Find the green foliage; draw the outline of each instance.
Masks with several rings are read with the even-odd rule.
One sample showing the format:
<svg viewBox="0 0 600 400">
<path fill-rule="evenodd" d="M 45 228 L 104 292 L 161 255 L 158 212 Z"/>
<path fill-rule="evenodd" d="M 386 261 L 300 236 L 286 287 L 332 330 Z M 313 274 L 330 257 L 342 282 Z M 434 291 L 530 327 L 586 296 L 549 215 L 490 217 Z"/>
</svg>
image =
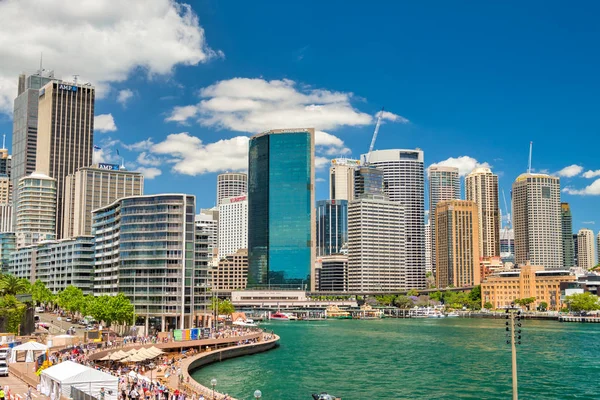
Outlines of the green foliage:
<svg viewBox="0 0 600 400">
<path fill-rule="evenodd" d="M 379 305 L 391 306 L 394 303 L 395 297 L 394 295 L 381 295 L 375 297 Z"/>
<path fill-rule="evenodd" d="M 31 292 L 33 301 L 38 305 L 43 304 L 50 304 L 54 302 L 55 298 L 51 291 L 47 288 L 43 282 L 38 279 L 31 287 Z"/>
<path fill-rule="evenodd" d="M 543 301 L 543 302 L 540 303 L 538 307 L 539 311 L 546 311 L 548 307 L 548 303 Z"/>
<path fill-rule="evenodd" d="M 437 301 L 441 302 L 443 298 L 443 296 L 442 292 L 438 291 L 431 293 L 429 296 L 431 300 Z"/>
<path fill-rule="evenodd" d="M 17 278 L 15 275 L 5 274 L 0 277 L 0 295 L 9 295 L 16 296 L 17 294 L 28 293 L 31 288 L 30 282 L 25 279 L 21 278 Z"/>
<path fill-rule="evenodd" d="M 84 307 L 85 315 L 89 315 L 98 321 L 103 321 L 108 328 L 113 322 L 120 323 L 126 323 L 133 320 L 134 314 L 134 308 L 129 299 L 120 292 L 117 296 L 110 296 L 106 295 L 94 297 L 94 296 L 85 296 Z"/>
<path fill-rule="evenodd" d="M 530 297 L 526 298 L 520 299 L 515 299 L 514 302 L 516 304 L 524 306 L 529 310 L 529 308 L 530 304 L 534 303 L 536 299 L 535 297 Z"/>
<path fill-rule="evenodd" d="M 447 291 L 443 293 L 443 301 L 447 308 L 456 309 L 465 307 L 473 310 L 477 310 L 481 308 L 481 302 L 480 291 L 475 290 L 475 291 L 472 295 L 472 291 L 468 293 L 464 292 L 457 292 Z"/>
<path fill-rule="evenodd" d="M 66 310 L 73 314 L 81 310 L 84 306 L 84 296 L 82 290 L 71 285 L 69 285 L 62 292 L 58 293 L 57 298 L 57 302 L 60 307 L 64 310 Z"/>
<path fill-rule="evenodd" d="M 599 297 L 588 292 L 583 292 L 585 293 L 580 293 L 571 295 L 565 297 L 565 303 L 568 304 L 570 310 L 575 312 L 596 310 L 600 309 Z"/>
<path fill-rule="evenodd" d="M 473 301 L 476 301 L 481 302 L 481 287 L 480 285 L 476 285 L 469 293 L 469 299 Z"/>
<path fill-rule="evenodd" d="M 491 302 L 487 302 L 484 304 L 484 308 L 489 310 L 493 308 L 493 304 Z"/>
<path fill-rule="evenodd" d="M 0 297 L 0 315 L 6 318 L 6 328 L 7 332 L 18 334 L 19 326 L 26 310 L 26 305 L 18 301 L 14 295 L 5 295 L 2 297 Z"/>
<path fill-rule="evenodd" d="M 411 297 L 412 296 L 419 296 L 418 290 L 417 292 L 415 289 L 412 289 L 407 292 L 407 296 Z"/>
<path fill-rule="evenodd" d="M 415 305 L 413 301 L 410 297 L 401 295 L 397 296 L 394 300 L 394 305 L 399 308 L 404 309 L 411 308 Z"/>
<path fill-rule="evenodd" d="M 234 311 L 235 313 L 235 308 L 232 303 L 228 300 L 224 300 L 219 303 L 218 307 L 218 311 L 220 315 L 231 315 Z"/>
</svg>

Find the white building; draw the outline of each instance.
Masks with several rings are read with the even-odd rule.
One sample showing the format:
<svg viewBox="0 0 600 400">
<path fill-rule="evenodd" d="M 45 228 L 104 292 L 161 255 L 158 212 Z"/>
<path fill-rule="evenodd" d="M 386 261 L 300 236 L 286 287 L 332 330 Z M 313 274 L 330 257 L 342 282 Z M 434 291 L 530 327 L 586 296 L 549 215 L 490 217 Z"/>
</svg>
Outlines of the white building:
<svg viewBox="0 0 600 400">
<path fill-rule="evenodd" d="M 348 209 L 348 290 L 352 292 L 377 291 L 407 289 L 407 269 L 405 251 L 404 209 L 398 202 L 370 199 L 361 199 L 350 202 Z"/>
<path fill-rule="evenodd" d="M 480 257 L 492 257 L 500 255 L 500 230 L 501 220 L 499 208 L 498 185 L 498 176 L 492 173 L 489 168 L 477 168 L 465 177 L 465 184 L 466 200 L 474 201 L 477 205 L 478 209 L 478 214 Z"/>
<path fill-rule="evenodd" d="M 46 240 L 54 240 L 56 237 L 56 217 L 57 197 L 56 180 L 46 175 L 34 172 L 34 173 L 19 180 L 18 191 L 18 198 L 16 206 L 16 240 L 17 248 L 31 245 Z"/>
<path fill-rule="evenodd" d="M 216 205 L 219 206 L 224 199 L 241 196 L 248 192 L 248 178 L 246 173 L 229 173 L 218 174 L 217 179 L 217 201 Z"/>
<path fill-rule="evenodd" d="M 592 269 L 595 265 L 596 260 L 595 249 L 594 234 L 592 230 L 583 228 L 579 230 L 577 243 L 578 247 L 578 267 L 583 269 L 588 270 Z"/>
<path fill-rule="evenodd" d="M 200 229 L 202 233 L 208 234 L 209 253 L 213 257 L 217 257 L 218 239 L 218 232 L 219 212 L 217 206 L 209 209 L 201 209 L 199 214 L 195 215 L 195 223 L 196 227 Z"/>
<path fill-rule="evenodd" d="M 218 258 L 222 259 L 229 255 L 235 254 L 239 249 L 247 249 L 248 243 L 248 203 L 246 194 L 239 196 L 222 199 L 219 205 L 218 232 Z"/>
<path fill-rule="evenodd" d="M 398 202 L 404 209 L 406 266 L 405 284 L 407 289 L 421 289 L 426 287 L 425 237 L 424 218 L 424 153 L 420 150 L 395 150 L 381 150 L 370 152 L 369 163 L 384 171 L 385 191 L 390 201 Z M 365 159 L 366 155 L 361 158 Z"/>
<path fill-rule="evenodd" d="M 12 203 L 0 203 L 0 233 L 9 232 L 13 231 L 12 227 L 13 221 L 12 222 L 13 212 L 13 208 Z"/>
<path fill-rule="evenodd" d="M 330 181 L 329 200 L 346 200 L 351 201 L 354 197 L 354 172 L 356 167 L 360 166 L 360 161 L 346 158 L 339 158 L 331 160 L 330 173 Z"/>
<path fill-rule="evenodd" d="M 529 261 L 531 265 L 540 265 L 548 269 L 562 269 L 563 265 L 561 204 L 560 197 L 560 179 L 546 174 L 524 173 L 519 176 L 513 184 L 512 195 L 513 224 L 515 244 L 515 264 L 524 265 Z"/>
</svg>

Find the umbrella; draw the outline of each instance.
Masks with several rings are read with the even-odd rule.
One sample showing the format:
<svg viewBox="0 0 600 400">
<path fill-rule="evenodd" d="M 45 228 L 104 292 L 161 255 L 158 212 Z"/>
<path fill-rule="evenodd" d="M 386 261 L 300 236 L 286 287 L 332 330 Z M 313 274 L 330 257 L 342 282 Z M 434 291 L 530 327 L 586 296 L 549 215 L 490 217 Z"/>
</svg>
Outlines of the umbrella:
<svg viewBox="0 0 600 400">
<path fill-rule="evenodd" d="M 161 350 L 153 346 L 148 349 L 148 351 L 152 352 L 154 354 L 159 355 L 164 354 L 164 351 Z"/>
</svg>

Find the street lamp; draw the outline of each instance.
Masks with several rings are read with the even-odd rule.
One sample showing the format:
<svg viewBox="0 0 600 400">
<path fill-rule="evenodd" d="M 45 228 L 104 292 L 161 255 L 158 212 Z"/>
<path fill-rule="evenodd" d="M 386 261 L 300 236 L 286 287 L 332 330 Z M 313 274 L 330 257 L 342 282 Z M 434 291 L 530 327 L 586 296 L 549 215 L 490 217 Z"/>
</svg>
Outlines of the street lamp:
<svg viewBox="0 0 600 400">
<path fill-rule="evenodd" d="M 260 390 L 256 390 L 254 393 L 255 400 L 256 399 L 260 399 L 262 396 L 262 394 Z"/>
<path fill-rule="evenodd" d="M 150 373 L 151 371 L 151 376 L 150 380 L 153 381 L 153 369 L 154 369 L 156 365 L 152 362 L 148 364 L 148 367 L 151 369 Z"/>
<path fill-rule="evenodd" d="M 215 388 L 217 384 L 217 380 L 216 378 L 212 378 L 210 382 L 212 387 L 213 397 L 212 395 L 213 400 L 215 400 Z"/>
</svg>

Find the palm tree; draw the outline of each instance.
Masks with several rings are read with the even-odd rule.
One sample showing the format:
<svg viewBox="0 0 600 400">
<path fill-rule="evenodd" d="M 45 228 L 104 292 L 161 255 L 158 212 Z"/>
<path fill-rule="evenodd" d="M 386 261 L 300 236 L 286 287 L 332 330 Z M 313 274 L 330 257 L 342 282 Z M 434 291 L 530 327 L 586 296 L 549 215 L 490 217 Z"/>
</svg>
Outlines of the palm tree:
<svg viewBox="0 0 600 400">
<path fill-rule="evenodd" d="M 29 282 L 24 279 L 19 278 L 13 275 L 5 274 L 0 277 L 0 293 L 3 295 L 15 295 L 26 292 L 29 286 Z"/>
</svg>

